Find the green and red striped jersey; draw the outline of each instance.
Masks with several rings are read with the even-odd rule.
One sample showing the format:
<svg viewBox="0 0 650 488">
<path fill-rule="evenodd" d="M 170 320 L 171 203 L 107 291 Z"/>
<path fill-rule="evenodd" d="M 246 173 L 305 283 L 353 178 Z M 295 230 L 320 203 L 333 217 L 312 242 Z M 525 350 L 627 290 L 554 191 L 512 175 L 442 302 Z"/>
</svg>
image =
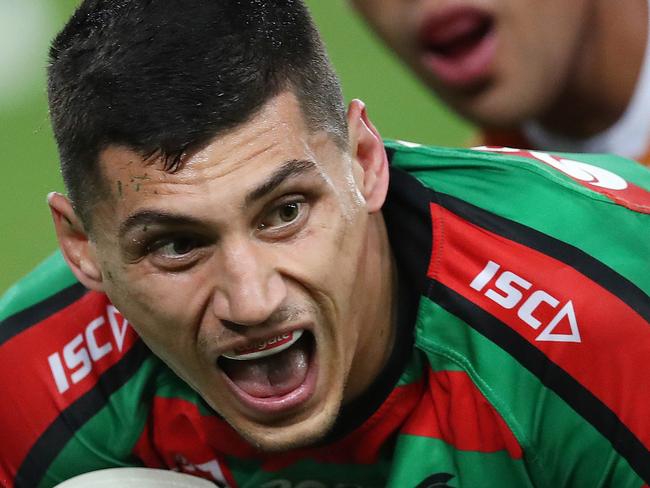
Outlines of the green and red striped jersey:
<svg viewBox="0 0 650 488">
<path fill-rule="evenodd" d="M 510 149 L 454 150 L 388 141 L 386 145 L 392 164 L 389 195 L 383 211 L 399 273 L 399 300 L 395 347 L 381 374 L 361 397 L 344 406 L 332 433 L 318 446 L 279 454 L 261 453 L 246 442 L 146 348 L 130 325 L 104 294 L 87 291 L 75 280 L 57 253 L 3 296 L 0 306 L 0 428 L 0 485 L 11 487 L 48 487 L 80 473 L 108 467 L 145 466 L 179 470 L 214 480 L 219 486 L 280 488 L 353 487 L 636 487 L 650 483 L 650 379 L 644 369 L 650 346 L 650 172 L 640 166 L 613 156 L 562 155 Z"/>
</svg>

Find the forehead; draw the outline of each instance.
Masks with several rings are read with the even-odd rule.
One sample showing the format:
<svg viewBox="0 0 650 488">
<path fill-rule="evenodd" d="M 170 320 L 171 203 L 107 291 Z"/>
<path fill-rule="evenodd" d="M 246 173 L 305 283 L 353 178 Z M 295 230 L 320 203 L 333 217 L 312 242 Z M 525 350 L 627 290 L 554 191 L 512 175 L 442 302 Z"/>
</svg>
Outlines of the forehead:
<svg viewBox="0 0 650 488">
<path fill-rule="evenodd" d="M 310 132 L 306 124 L 296 97 L 289 92 L 284 92 L 270 100 L 250 121 L 218 137 L 201 149 L 184 156 L 181 169 L 173 173 L 162 171 L 162 161 L 147 161 L 138 153 L 128 148 L 119 146 L 109 146 L 100 154 L 100 168 L 114 198 L 110 211 L 120 217 L 137 207 L 149 205 L 170 205 L 184 198 L 195 198 L 199 195 L 215 199 L 214 190 L 219 188 L 219 195 L 232 195 L 244 192 L 288 161 L 311 160 L 318 166 L 339 150 L 329 135 L 323 131 Z"/>
<path fill-rule="evenodd" d="M 178 171 L 180 177 L 207 162 L 226 162 L 237 159 L 243 162 L 265 149 L 264 145 L 272 145 L 282 149 L 288 149 L 292 143 L 298 143 L 302 140 L 310 139 L 311 135 L 308 130 L 297 100 L 293 94 L 286 92 L 271 99 L 249 121 L 219 135 L 203 147 L 195 151 L 183 154 L 183 170 Z M 141 154 L 125 146 L 112 145 L 101 152 L 99 160 L 103 175 L 114 175 L 125 170 L 137 171 L 145 168 L 162 172 L 162 160 L 153 158 L 148 160 Z"/>
</svg>

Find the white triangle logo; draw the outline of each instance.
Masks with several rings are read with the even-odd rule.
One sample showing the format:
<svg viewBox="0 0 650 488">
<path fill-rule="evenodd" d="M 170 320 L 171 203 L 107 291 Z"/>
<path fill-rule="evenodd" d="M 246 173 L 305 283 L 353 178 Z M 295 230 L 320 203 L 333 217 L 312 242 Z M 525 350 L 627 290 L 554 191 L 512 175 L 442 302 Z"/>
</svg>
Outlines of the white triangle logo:
<svg viewBox="0 0 650 488">
<path fill-rule="evenodd" d="M 129 323 L 113 305 L 107 305 L 107 313 L 113 334 L 114 338 L 115 338 L 118 350 L 121 352 L 123 347 L 124 341 Z M 121 319 L 121 324 L 119 323 L 119 319 Z"/>
<path fill-rule="evenodd" d="M 570 299 L 546 327 L 535 340 L 542 341 L 565 342 L 571 342 L 580 343 L 581 339 L 576 317 L 572 301 Z M 566 317 L 570 327 L 571 333 L 553 333 L 558 324 Z"/>
</svg>

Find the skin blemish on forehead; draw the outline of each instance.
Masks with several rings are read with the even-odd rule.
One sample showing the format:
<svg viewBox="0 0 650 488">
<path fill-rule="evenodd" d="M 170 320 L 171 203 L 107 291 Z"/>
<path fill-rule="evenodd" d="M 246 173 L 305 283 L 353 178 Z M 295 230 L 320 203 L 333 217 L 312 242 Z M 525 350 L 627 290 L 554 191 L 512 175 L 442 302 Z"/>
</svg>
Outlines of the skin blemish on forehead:
<svg viewBox="0 0 650 488">
<path fill-rule="evenodd" d="M 117 183 L 117 189 L 119 197 L 123 197 L 123 193 L 122 184 L 121 180 L 118 180 Z"/>
<path fill-rule="evenodd" d="M 128 217 L 125 221 L 121 223 L 118 232 L 118 237 L 121 239 L 127 238 L 129 233 L 138 227 L 144 230 L 148 230 L 150 226 L 156 225 L 172 227 L 177 226 L 190 226 L 199 227 L 203 224 L 199 220 L 189 215 L 168 212 L 155 210 L 144 209 Z"/>
</svg>

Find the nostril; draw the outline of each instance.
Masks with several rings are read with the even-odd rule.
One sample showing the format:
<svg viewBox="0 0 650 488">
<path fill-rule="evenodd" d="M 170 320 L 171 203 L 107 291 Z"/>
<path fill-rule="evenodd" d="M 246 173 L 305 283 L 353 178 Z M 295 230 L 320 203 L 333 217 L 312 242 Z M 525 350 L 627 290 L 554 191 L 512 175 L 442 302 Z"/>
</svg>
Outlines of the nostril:
<svg viewBox="0 0 650 488">
<path fill-rule="evenodd" d="M 211 306 L 212 312 L 216 318 L 222 322 L 226 328 L 239 330 L 243 327 L 258 326 L 265 323 L 280 308 L 287 297 L 287 288 L 285 282 L 273 267 L 258 267 L 256 274 L 248 273 L 225 273 L 220 275 L 212 293 Z"/>
<path fill-rule="evenodd" d="M 229 330 L 240 333 L 244 329 L 246 329 L 252 326 L 268 326 L 271 322 L 267 316 L 263 320 L 247 321 L 243 321 L 239 322 L 234 320 L 219 319 L 223 327 Z"/>
<path fill-rule="evenodd" d="M 221 324 L 222 324 L 224 328 L 231 330 L 236 330 L 240 328 L 245 327 L 244 325 L 234 322 L 226 320 L 221 320 Z"/>
</svg>

